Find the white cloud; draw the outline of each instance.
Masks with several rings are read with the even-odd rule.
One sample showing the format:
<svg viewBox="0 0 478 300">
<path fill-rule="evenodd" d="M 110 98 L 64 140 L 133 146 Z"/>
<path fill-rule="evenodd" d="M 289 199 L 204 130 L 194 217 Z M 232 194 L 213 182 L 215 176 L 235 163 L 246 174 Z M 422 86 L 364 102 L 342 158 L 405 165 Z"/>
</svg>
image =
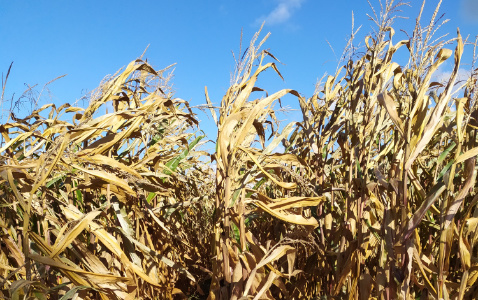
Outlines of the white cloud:
<svg viewBox="0 0 478 300">
<path fill-rule="evenodd" d="M 443 84 L 446 85 L 448 81 L 451 76 L 452 72 L 451 70 L 446 70 L 444 67 L 440 66 L 437 70 L 432 76 L 431 81 L 435 81 Z M 457 77 L 456 81 L 462 81 L 467 80 L 470 76 L 471 72 L 468 70 L 460 68 L 458 71 Z"/>
<path fill-rule="evenodd" d="M 285 22 L 289 20 L 295 11 L 299 10 L 304 0 L 278 0 L 276 7 L 268 14 L 260 17 L 255 20 L 255 25 L 262 24 L 265 20 L 265 24 L 270 26 L 280 24 Z"/>
<path fill-rule="evenodd" d="M 284 153 L 285 151 L 285 147 L 281 144 L 280 144 L 271 152 L 274 153 Z"/>
<path fill-rule="evenodd" d="M 449 67 L 444 66 L 440 66 L 435 73 L 434 72 L 431 78 L 431 82 L 437 82 L 442 84 L 443 86 L 438 88 L 436 91 L 436 94 L 439 95 L 443 92 L 451 77 L 452 71 Z M 466 69 L 460 68 L 458 71 L 456 80 L 454 84 L 460 83 L 459 85 L 455 85 L 452 89 L 452 93 L 458 90 L 458 86 L 460 86 L 471 76 L 471 71 Z M 463 97 L 463 89 L 457 94 L 452 94 L 454 99 L 455 98 Z M 453 100 L 452 103 L 451 110 L 455 112 L 455 105 Z"/>
</svg>

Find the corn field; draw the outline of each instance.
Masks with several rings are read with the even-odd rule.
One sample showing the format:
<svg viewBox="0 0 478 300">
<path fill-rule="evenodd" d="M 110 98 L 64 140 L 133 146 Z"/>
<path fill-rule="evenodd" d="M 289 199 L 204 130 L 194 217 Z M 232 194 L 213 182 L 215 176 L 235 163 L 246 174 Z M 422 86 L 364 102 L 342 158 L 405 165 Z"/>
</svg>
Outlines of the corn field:
<svg viewBox="0 0 478 300">
<path fill-rule="evenodd" d="M 1 139 L 0 150 L 0 299 L 409 299 L 478 299 L 478 187 L 477 183 L 478 127 L 476 43 L 461 36 L 459 29 L 453 37 L 437 36 L 439 3 L 431 20 L 423 27 L 420 13 L 414 30 L 405 40 L 393 41 L 395 13 L 402 4 L 389 0 L 371 16 L 376 30 L 364 39 L 364 49 L 354 48 L 354 31 L 336 74 L 325 76 L 310 99 L 289 88 L 269 94 L 255 84 L 262 72 L 273 72 L 282 78 L 275 56 L 262 47 L 267 38 L 257 33 L 237 64 L 231 85 L 221 100 L 210 99 L 205 88 L 205 106 L 217 126 L 217 139 L 211 143 L 199 127 L 199 120 L 188 103 L 172 94 L 169 69 L 157 70 L 140 58 L 102 82 L 90 98 L 87 107 L 45 105 L 23 118 L 11 114 L 7 122 L 0 126 Z M 280 125 L 275 107 L 284 96 L 295 98 L 303 120 Z M 472 52 L 473 62 L 466 78 L 459 78 L 464 50 Z M 446 61 L 454 67 L 445 80 L 437 81 L 437 69 Z M 396 52 L 402 47 L 408 55 L 405 64 L 397 63 Z M 202 150 L 207 143 L 216 144 L 212 152 Z"/>
</svg>

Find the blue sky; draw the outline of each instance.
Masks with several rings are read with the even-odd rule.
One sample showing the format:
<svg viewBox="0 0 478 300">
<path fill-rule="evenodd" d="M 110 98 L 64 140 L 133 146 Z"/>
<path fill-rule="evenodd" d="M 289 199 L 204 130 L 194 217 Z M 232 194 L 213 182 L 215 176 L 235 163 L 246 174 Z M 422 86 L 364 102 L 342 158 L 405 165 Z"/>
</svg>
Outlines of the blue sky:
<svg viewBox="0 0 478 300">
<path fill-rule="evenodd" d="M 271 32 L 271 36 L 265 46 L 285 64 L 278 66 L 286 81 L 270 73 L 258 83 L 271 93 L 283 88 L 292 88 L 307 96 L 311 96 L 316 82 L 325 72 L 333 74 L 337 66 L 337 60 L 351 31 L 353 10 L 355 18 L 355 27 L 362 25 L 357 43 L 371 30 L 372 25 L 366 14 L 372 12 L 366 0 L 268 0 L 246 1 L 229 0 L 177 1 L 96 1 L 14 1 L 0 0 L 0 71 L 5 75 L 11 62 L 15 62 L 6 86 L 5 99 L 18 99 L 29 85 L 38 84 L 38 91 L 46 83 L 62 74 L 69 74 L 49 86 L 49 94 L 43 97 L 40 105 L 51 101 L 58 105 L 68 102 L 73 103 L 88 91 L 92 91 L 107 74 L 112 74 L 142 54 L 143 50 L 150 45 L 145 57 L 157 70 L 176 62 L 173 82 L 176 97 L 191 101 L 191 105 L 205 104 L 204 86 L 208 86 L 212 102 L 218 103 L 228 87 L 234 63 L 231 51 L 238 53 L 241 29 L 244 33 L 244 45 L 248 43 L 265 19 L 266 23 L 263 33 Z M 470 35 L 472 41 L 478 33 L 478 0 L 443 0 L 441 11 L 449 21 L 440 32 L 456 36 L 456 27 L 460 27 L 463 36 Z M 403 6 L 400 15 L 410 17 L 396 22 L 397 40 L 406 37 L 397 30 L 401 29 L 411 32 L 422 1 L 410 1 L 411 7 Z M 198 112 L 202 128 L 213 138 L 216 130 L 209 118 Z M 438 1 L 429 0 L 426 4 L 423 19 L 428 21 Z M 292 98 L 286 98 L 283 104 L 297 107 Z M 284 117 L 294 121 L 300 117 L 297 112 Z M 380 6 L 378 0 L 370 0 L 377 10 Z M 464 50 L 471 53 L 473 49 L 469 48 Z M 328 44 L 334 48 L 335 54 Z"/>
</svg>

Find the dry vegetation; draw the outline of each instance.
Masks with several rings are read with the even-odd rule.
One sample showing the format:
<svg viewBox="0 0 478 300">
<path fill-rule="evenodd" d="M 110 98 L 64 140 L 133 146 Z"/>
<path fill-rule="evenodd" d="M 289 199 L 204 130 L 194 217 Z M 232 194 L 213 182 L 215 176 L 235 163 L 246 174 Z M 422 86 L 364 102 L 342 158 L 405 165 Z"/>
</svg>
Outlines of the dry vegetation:
<svg viewBox="0 0 478 300">
<path fill-rule="evenodd" d="M 123 71 L 102 83 L 86 108 L 46 105 L 21 120 L 12 114 L 9 122 L 0 126 L 2 141 L 0 152 L 0 224 L 1 228 L 0 263 L 1 297 L 7 299 L 313 299 L 477 299 L 478 257 L 478 201 L 476 175 L 478 115 L 477 104 L 477 71 L 473 65 L 467 79 L 457 80 L 465 42 L 459 32 L 450 40 L 434 37 L 439 24 L 436 12 L 428 26 L 421 27 L 419 17 L 414 31 L 408 39 L 392 43 L 394 13 L 400 5 L 389 1 L 371 15 L 377 30 L 366 38 L 363 53 L 353 47 L 353 34 L 342 67 L 334 76 L 328 76 L 309 100 L 293 90 L 284 90 L 268 95 L 255 85 L 262 71 L 279 73 L 273 56 L 254 38 L 238 65 L 233 82 L 216 110 L 206 94 L 207 103 L 218 130 L 215 154 L 198 151 L 206 140 L 188 103 L 171 95 L 167 70 L 157 71 L 141 59 L 130 63 Z M 304 121 L 289 123 L 279 132 L 273 104 L 288 93 L 294 96 L 300 105 Z M 437 68 L 447 60 L 454 61 L 452 73 L 444 82 L 435 82 Z M 393 57 L 399 47 L 408 48 L 409 62 L 400 66 Z M 284 153 L 273 151 L 282 144 Z"/>
</svg>

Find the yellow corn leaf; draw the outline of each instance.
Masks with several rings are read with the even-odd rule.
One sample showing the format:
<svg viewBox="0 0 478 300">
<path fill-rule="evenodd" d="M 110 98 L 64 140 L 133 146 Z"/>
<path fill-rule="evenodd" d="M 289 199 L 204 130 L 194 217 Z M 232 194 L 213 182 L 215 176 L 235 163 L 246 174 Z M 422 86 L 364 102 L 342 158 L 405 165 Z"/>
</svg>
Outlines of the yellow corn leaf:
<svg viewBox="0 0 478 300">
<path fill-rule="evenodd" d="M 110 134 L 102 138 L 83 150 L 76 155 L 80 156 L 85 155 L 101 154 L 105 152 L 120 141 L 121 141 L 129 137 L 133 132 L 139 128 L 140 124 L 144 122 L 143 117 L 139 116 L 131 123 L 127 129 L 119 133 Z"/>
<path fill-rule="evenodd" d="M 140 179 L 143 177 L 137 172 L 137 171 L 113 158 L 105 156 L 100 154 L 95 154 L 97 155 L 81 157 L 82 160 L 89 161 L 93 162 L 97 164 L 106 165 L 116 168 L 124 172 L 134 176 Z"/>
<path fill-rule="evenodd" d="M 32 188 L 30 192 L 32 198 L 33 195 L 36 191 L 46 180 L 56 166 L 57 163 L 61 157 L 64 153 L 63 152 L 69 143 L 69 133 L 66 134 L 66 135 L 62 137 L 63 139 L 61 144 L 53 161 L 49 163 L 49 167 L 46 173 L 42 175 L 40 176 L 42 176 L 36 183 Z"/>
<path fill-rule="evenodd" d="M 296 249 L 288 245 L 281 245 L 275 249 L 271 252 L 266 254 L 266 255 L 255 267 L 251 272 L 251 273 L 246 283 L 244 290 L 243 296 L 245 297 L 249 295 L 249 291 L 252 285 L 252 284 L 255 280 L 255 275 L 259 269 L 268 264 L 278 259 L 284 255 L 288 253 L 287 252 L 291 250 L 295 250 Z M 273 273 L 275 272 L 270 272 Z"/>
<path fill-rule="evenodd" d="M 298 186 L 297 185 L 296 183 L 290 183 L 280 182 L 275 178 L 261 166 L 261 165 L 251 152 L 247 150 L 247 149 L 243 147 L 238 147 L 246 153 L 262 172 L 265 175 L 270 179 L 276 184 L 286 189 L 294 189 Z"/>
<path fill-rule="evenodd" d="M 72 165 L 72 167 L 89 174 L 99 178 L 109 183 L 117 186 L 123 189 L 127 192 L 131 194 L 135 194 L 135 193 L 129 186 L 126 181 L 125 181 L 114 175 L 113 174 L 95 170 L 89 170 L 81 167 L 77 165 Z"/>
<path fill-rule="evenodd" d="M 76 225 L 73 229 L 69 231 L 66 235 L 61 237 L 59 235 L 57 241 L 53 247 L 50 257 L 53 258 L 63 251 L 67 247 L 71 244 L 74 239 L 88 226 L 90 222 L 96 218 L 102 211 L 93 211 L 81 217 L 82 218 Z"/>
<path fill-rule="evenodd" d="M 271 215 L 284 221 L 287 222 L 300 225 L 309 226 L 313 226 L 315 229 L 318 225 L 318 221 L 314 218 L 310 218 L 306 219 L 301 215 L 289 214 L 281 212 L 280 211 L 271 209 L 268 205 L 266 205 L 260 201 L 254 200 L 251 202 L 253 203 L 263 210 Z"/>
<path fill-rule="evenodd" d="M 298 197 L 280 198 L 274 199 L 272 203 L 267 205 L 270 209 L 275 210 L 283 210 L 291 208 L 305 207 L 316 206 L 326 201 L 326 196 L 321 196 L 319 197 Z"/>
<path fill-rule="evenodd" d="M 259 116 L 265 113 L 265 108 L 271 104 L 274 101 L 287 94 L 291 94 L 300 97 L 297 91 L 289 89 L 284 89 L 269 96 L 259 101 L 249 112 L 246 119 L 238 131 L 238 135 L 234 137 L 231 143 L 233 145 L 233 149 L 239 146 L 239 143 L 243 142 L 248 134 L 249 134 L 249 130 L 253 127 L 253 123 L 257 118 Z"/>
<path fill-rule="evenodd" d="M 89 272 L 78 268 L 74 268 L 63 263 L 46 256 L 42 256 L 37 254 L 32 253 L 28 256 L 32 259 L 43 264 L 58 268 L 58 269 L 74 273 L 86 278 L 90 281 L 96 284 L 115 284 L 119 282 L 130 282 L 132 279 L 108 274 L 101 274 Z"/>
<path fill-rule="evenodd" d="M 455 63 L 454 68 L 447 85 L 445 89 L 441 94 L 434 108 L 430 118 L 422 134 L 415 147 L 411 148 L 411 152 L 409 157 L 405 164 L 404 168 L 408 171 L 417 157 L 431 140 L 439 125 L 443 117 L 443 111 L 451 95 L 451 90 L 455 82 L 458 73 L 461 57 L 463 50 L 463 44 L 459 29 L 458 32 L 458 40 L 455 52 Z M 439 50 L 435 63 L 430 67 L 429 73 L 434 72 L 438 67 L 442 63 L 451 56 L 452 51 L 444 48 Z"/>
<path fill-rule="evenodd" d="M 12 146 L 12 145 L 21 140 L 23 140 L 29 137 L 34 133 L 32 132 L 27 132 L 20 134 L 13 139 L 6 143 L 4 147 L 0 148 L 0 153 L 4 152 L 4 151 Z"/>
<path fill-rule="evenodd" d="M 414 248 L 413 257 L 413 261 L 417 264 L 425 282 L 425 284 L 431 293 L 436 297 L 437 295 L 437 291 L 429 280 L 429 273 L 428 275 L 425 271 L 425 268 L 423 264 L 422 260 L 419 255 L 418 251 L 415 246 Z"/>
<path fill-rule="evenodd" d="M 462 162 L 470 158 L 474 157 L 478 155 L 478 146 L 467 151 L 459 156 L 458 157 L 455 162 L 455 164 L 461 163 Z"/>
<path fill-rule="evenodd" d="M 205 95 L 207 103 L 209 107 L 209 109 L 214 120 L 217 127 L 219 125 L 216 113 L 212 105 L 212 103 L 209 97 L 207 87 L 205 87 Z"/>
<path fill-rule="evenodd" d="M 397 127 L 403 137 L 404 133 L 404 126 L 402 121 L 398 115 L 396 108 L 395 102 L 391 96 L 389 96 L 387 92 L 386 92 L 379 94 L 377 98 L 380 104 L 386 109 L 392 120 Z"/>
<path fill-rule="evenodd" d="M 463 130 L 462 125 L 464 117 L 464 106 L 466 102 L 467 98 L 457 98 L 459 99 L 455 99 L 456 103 L 456 118 L 458 142 L 461 144 L 463 140 Z"/>
</svg>

